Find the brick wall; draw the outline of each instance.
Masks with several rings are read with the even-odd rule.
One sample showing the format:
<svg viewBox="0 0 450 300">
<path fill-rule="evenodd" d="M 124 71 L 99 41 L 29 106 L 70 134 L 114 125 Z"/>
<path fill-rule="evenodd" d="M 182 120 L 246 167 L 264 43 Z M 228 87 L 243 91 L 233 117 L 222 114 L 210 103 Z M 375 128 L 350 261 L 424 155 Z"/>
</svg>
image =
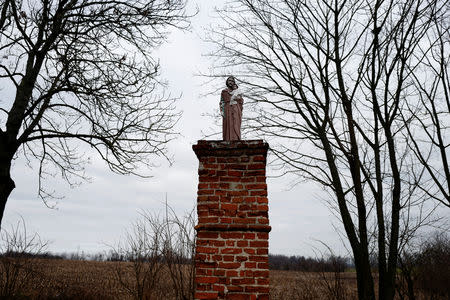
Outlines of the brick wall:
<svg viewBox="0 0 450 300">
<path fill-rule="evenodd" d="M 270 229 L 268 215 L 268 202 L 265 172 L 268 144 L 260 140 L 250 140 L 248 141 L 199 141 L 193 148 L 199 160 L 199 177 L 197 210 L 198 214 L 196 257 L 196 288 L 195 299 L 269 299 L 268 236 Z"/>
</svg>

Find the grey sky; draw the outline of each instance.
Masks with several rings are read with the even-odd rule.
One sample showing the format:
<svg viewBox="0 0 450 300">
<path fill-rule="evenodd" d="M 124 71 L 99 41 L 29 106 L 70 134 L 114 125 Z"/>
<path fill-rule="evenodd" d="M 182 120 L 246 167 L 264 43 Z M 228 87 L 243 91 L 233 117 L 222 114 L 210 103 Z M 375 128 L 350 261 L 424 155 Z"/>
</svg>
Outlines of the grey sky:
<svg viewBox="0 0 450 300">
<path fill-rule="evenodd" d="M 87 166 L 86 174 L 92 178 L 92 183 L 86 183 L 74 189 L 70 189 L 63 181 L 56 179 L 50 182 L 57 192 L 66 197 L 56 203 L 56 209 L 49 209 L 37 197 L 37 170 L 28 168 L 23 159 L 16 160 L 13 169 L 13 178 L 17 184 L 7 204 L 2 226 L 7 227 L 16 222 L 22 216 L 25 220 L 29 232 L 38 232 L 42 238 L 51 242 L 48 249 L 55 252 L 73 252 L 77 251 L 96 252 L 109 249 L 106 245 L 115 244 L 122 237 L 124 232 L 139 215 L 140 209 L 155 212 L 161 211 L 167 193 L 168 203 L 180 214 L 193 208 L 196 202 L 197 176 L 198 161 L 192 150 L 192 145 L 203 136 L 202 132 L 211 133 L 219 130 L 212 118 L 202 115 L 214 112 L 218 107 L 219 95 L 201 97 L 214 87 L 204 85 L 205 79 L 193 75 L 200 71 L 207 72 L 210 63 L 201 55 L 208 51 L 208 46 L 199 39 L 205 34 L 203 30 L 213 21 L 213 7 L 222 5 L 224 1 L 196 0 L 189 4 L 197 3 L 200 11 L 193 21 L 191 33 L 174 32 L 170 35 L 168 43 L 158 50 L 157 54 L 160 58 L 164 77 L 168 81 L 172 95 L 182 95 L 177 107 L 184 113 L 175 129 L 182 134 L 168 146 L 175 160 L 171 168 L 165 160 L 158 161 L 161 166 L 153 171 L 154 177 L 147 179 L 112 174 L 101 160 L 93 156 L 92 164 Z M 270 237 L 270 253 L 314 255 L 314 246 L 320 246 L 317 240 L 325 241 L 337 254 L 347 254 L 332 226 L 340 224 L 325 205 L 322 199 L 326 197 L 320 189 L 310 184 L 297 185 L 290 189 L 292 178 L 268 178 L 270 224 L 273 228 Z M 267 175 L 275 175 L 270 168 Z M 244 136 L 243 138 L 251 139 L 256 136 Z M 209 139 L 219 139 L 218 135 Z"/>
</svg>

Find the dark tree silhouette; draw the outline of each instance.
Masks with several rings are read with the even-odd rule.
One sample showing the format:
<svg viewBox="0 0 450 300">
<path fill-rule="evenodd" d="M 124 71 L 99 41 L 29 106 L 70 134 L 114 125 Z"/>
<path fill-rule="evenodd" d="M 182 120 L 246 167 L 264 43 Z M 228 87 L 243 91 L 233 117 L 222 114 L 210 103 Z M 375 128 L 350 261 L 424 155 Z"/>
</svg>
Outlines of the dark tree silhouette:
<svg viewBox="0 0 450 300">
<path fill-rule="evenodd" d="M 393 299 L 399 249 L 430 216 L 436 202 L 426 199 L 437 198 L 444 204 L 448 198 L 446 164 L 430 159 L 429 150 L 444 153 L 448 148 L 448 109 L 442 105 L 448 100 L 448 66 L 449 4 L 444 1 L 425 0 L 387 1 L 257 0 L 234 0 L 219 12 L 224 24 L 213 29 L 208 39 L 218 47 L 211 55 L 215 60 L 212 77 L 219 77 L 232 74 L 242 81 L 241 87 L 247 87 L 247 119 L 242 122 L 248 131 L 255 131 L 261 136 L 282 141 L 278 144 L 272 143 L 272 150 L 285 171 L 297 174 L 299 178 L 316 181 L 330 193 L 334 209 L 342 223 L 353 253 L 357 275 L 359 299 L 375 299 L 375 286 L 370 263 L 372 253 L 378 253 L 379 299 Z M 426 104 L 431 102 L 437 104 L 438 114 Z M 441 130 L 439 135 L 431 134 L 437 128 Z M 415 141 L 430 147 L 415 146 Z M 427 134 L 428 140 L 418 139 Z M 437 87 L 431 85 L 435 80 Z"/>
<path fill-rule="evenodd" d="M 0 223 L 2 218 L 6 202 L 15 185 L 11 175 L 11 163 L 21 154 L 28 160 L 37 159 L 39 166 L 39 194 L 44 200 L 51 195 L 42 185 L 42 179 L 46 173 L 58 171 L 71 185 L 84 177 L 83 166 L 87 159 L 85 155 L 79 148 L 79 144 L 86 144 L 98 153 L 112 171 L 122 174 L 135 174 L 144 176 L 147 172 L 137 169 L 141 166 L 152 167 L 155 155 L 165 156 L 165 145 L 173 136 L 172 128 L 178 115 L 174 109 L 174 98 L 164 94 L 164 83 L 159 80 L 159 64 L 152 56 L 152 51 L 165 40 L 169 29 L 174 27 L 185 29 L 189 26 L 185 0 L 130 0 L 124 1 L 52 0 L 2 0 L 0 10 L 0 80 L 3 90 L 0 108 Z"/>
</svg>

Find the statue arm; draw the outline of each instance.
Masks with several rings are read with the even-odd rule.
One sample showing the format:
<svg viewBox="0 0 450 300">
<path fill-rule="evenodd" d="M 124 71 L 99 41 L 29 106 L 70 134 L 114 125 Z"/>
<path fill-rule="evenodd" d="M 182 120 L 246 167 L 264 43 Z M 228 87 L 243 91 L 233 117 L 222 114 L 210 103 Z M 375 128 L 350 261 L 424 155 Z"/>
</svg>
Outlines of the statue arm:
<svg viewBox="0 0 450 300">
<path fill-rule="evenodd" d="M 219 105 L 220 113 L 224 118 L 225 115 L 225 103 L 224 96 L 224 92 L 222 91 Z"/>
</svg>

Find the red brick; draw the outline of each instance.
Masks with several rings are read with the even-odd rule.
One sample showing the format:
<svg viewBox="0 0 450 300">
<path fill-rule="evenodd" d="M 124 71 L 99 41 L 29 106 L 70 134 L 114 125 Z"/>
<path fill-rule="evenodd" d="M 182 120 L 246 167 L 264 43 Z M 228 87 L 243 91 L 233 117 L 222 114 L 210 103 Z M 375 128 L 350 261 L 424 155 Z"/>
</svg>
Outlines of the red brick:
<svg viewBox="0 0 450 300">
<path fill-rule="evenodd" d="M 209 245 L 217 247 L 221 247 L 225 246 L 225 241 L 219 240 L 210 240 L 210 241 Z"/>
<path fill-rule="evenodd" d="M 232 223 L 239 224 L 256 224 L 257 219 L 255 218 L 238 218 L 240 219 L 236 219 L 232 220 L 235 221 Z"/>
<path fill-rule="evenodd" d="M 243 171 L 229 170 L 228 169 L 227 175 L 231 177 L 242 177 L 243 175 Z"/>
<path fill-rule="evenodd" d="M 218 295 L 218 293 L 216 292 L 196 292 L 195 295 L 195 299 L 217 299 Z"/>
<path fill-rule="evenodd" d="M 258 239 L 264 239 L 268 240 L 269 238 L 269 234 L 266 232 L 258 232 L 257 235 Z"/>
<path fill-rule="evenodd" d="M 233 197 L 232 202 L 233 203 L 242 203 L 246 197 Z"/>
<path fill-rule="evenodd" d="M 205 189 L 206 189 L 210 186 L 209 185 L 208 183 L 199 183 L 198 186 L 198 190 Z"/>
<path fill-rule="evenodd" d="M 197 269 L 202 268 L 214 268 L 218 265 L 217 264 L 216 262 L 198 262 L 197 261 L 196 266 Z"/>
<path fill-rule="evenodd" d="M 197 237 L 198 239 L 207 238 L 217 239 L 219 237 L 219 233 L 217 232 L 216 232 L 201 231 L 197 233 Z"/>
<path fill-rule="evenodd" d="M 257 280 L 257 284 L 260 285 L 269 285 L 269 279 L 267 278 L 258 278 Z"/>
<path fill-rule="evenodd" d="M 212 163 L 204 163 L 203 165 L 203 169 L 218 169 L 219 165 L 220 164 Z"/>
<path fill-rule="evenodd" d="M 257 208 L 257 210 L 264 211 L 268 211 L 268 205 L 258 205 Z"/>
<path fill-rule="evenodd" d="M 265 170 L 266 165 L 264 164 L 266 163 L 256 163 L 252 164 L 249 164 L 247 167 L 248 170 Z"/>
<path fill-rule="evenodd" d="M 257 198 L 258 197 L 250 196 L 246 196 L 248 197 L 244 197 L 244 202 L 247 203 L 252 203 L 256 202 Z"/>
<path fill-rule="evenodd" d="M 244 252 L 251 255 L 256 254 L 256 250 L 253 248 L 246 248 L 245 247 Z"/>
<path fill-rule="evenodd" d="M 266 190 L 252 190 L 251 192 L 250 190 L 250 195 L 253 196 L 267 196 L 268 194 Z"/>
<path fill-rule="evenodd" d="M 261 183 L 259 182 L 264 182 L 265 184 L 266 180 L 266 176 L 256 176 L 256 182 Z"/>
<path fill-rule="evenodd" d="M 219 171 L 214 171 L 216 172 L 212 175 L 220 176 L 218 177 L 222 176 L 226 176 L 227 175 L 227 171 L 225 170 L 217 170 Z"/>
<path fill-rule="evenodd" d="M 269 224 L 269 222 L 268 218 L 259 218 L 258 221 L 259 224 Z"/>
<path fill-rule="evenodd" d="M 196 275 L 211 275 L 213 274 L 212 269 L 208 269 L 200 268 L 197 267 L 195 271 Z"/>
<path fill-rule="evenodd" d="M 223 261 L 228 262 L 234 262 L 234 258 L 236 258 L 232 255 L 224 255 L 223 257 Z"/>
<path fill-rule="evenodd" d="M 248 241 L 246 240 L 240 240 L 242 241 L 237 241 L 237 246 L 240 247 L 248 247 Z"/>
<path fill-rule="evenodd" d="M 236 279 L 231 279 L 231 284 L 236 285 L 242 285 L 253 284 L 255 283 L 255 279 L 253 278 L 234 278 Z"/>
<path fill-rule="evenodd" d="M 227 240 L 229 241 L 226 241 L 226 245 L 230 247 L 234 247 L 235 245 L 235 241 L 231 240 Z"/>
<path fill-rule="evenodd" d="M 226 272 L 226 276 L 229 278 L 233 277 L 237 277 L 239 275 L 237 271 L 233 270 L 227 270 Z"/>
<path fill-rule="evenodd" d="M 247 164 L 229 164 L 228 166 L 227 164 L 227 169 L 236 170 L 246 170 L 247 168 Z M 261 164 L 256 164 L 259 165 Z M 264 168 L 265 170 L 265 165 Z"/>
<path fill-rule="evenodd" d="M 250 247 L 268 247 L 268 241 L 250 241 Z"/>
<path fill-rule="evenodd" d="M 250 161 L 250 158 L 247 156 L 243 157 L 241 157 L 240 160 L 240 162 L 245 162 L 243 163 L 248 162 Z"/>
<path fill-rule="evenodd" d="M 213 291 L 224 292 L 225 290 L 225 286 L 223 285 L 213 285 Z"/>
<path fill-rule="evenodd" d="M 238 209 L 238 205 L 236 204 L 234 204 L 222 203 L 221 206 L 222 209 L 227 210 L 236 210 Z"/>
<path fill-rule="evenodd" d="M 245 289 L 246 292 L 255 293 L 255 292 L 262 293 L 269 293 L 269 287 L 255 286 L 246 286 Z"/>
<path fill-rule="evenodd" d="M 209 210 L 198 210 L 197 213 L 198 217 L 208 217 L 209 215 Z"/>
<path fill-rule="evenodd" d="M 255 251 L 257 251 L 256 254 L 259 255 L 268 255 L 268 249 L 266 248 L 260 248 Z"/>
<path fill-rule="evenodd" d="M 214 270 L 214 275 L 217 276 L 224 276 L 225 274 L 225 270 L 221 269 L 218 269 Z"/>
<path fill-rule="evenodd" d="M 224 254 L 237 254 L 242 253 L 242 249 L 240 248 L 223 248 L 222 250 L 221 248 L 221 253 Z"/>
<path fill-rule="evenodd" d="M 249 260 L 248 259 L 248 257 L 244 256 L 236 256 L 236 261 L 241 262 Z"/>
<path fill-rule="evenodd" d="M 245 183 L 255 182 L 256 178 L 253 176 L 249 176 L 251 177 L 242 177 L 240 180 L 240 182 Z M 247 174 L 246 172 L 244 175 Z M 254 172 L 253 170 L 252 172 Z"/>
<path fill-rule="evenodd" d="M 198 220 L 199 224 L 214 223 L 218 223 L 219 218 L 217 217 L 202 217 L 200 218 L 199 216 Z"/>
<path fill-rule="evenodd" d="M 200 176 L 199 181 L 200 182 L 217 182 L 219 181 L 219 177 L 215 176 Z"/>
<path fill-rule="evenodd" d="M 196 277 L 195 280 L 196 283 L 214 283 L 218 282 L 218 278 L 214 276 L 199 276 L 201 277 Z"/>
<path fill-rule="evenodd" d="M 249 177 L 251 176 L 253 179 L 254 180 L 256 179 L 255 176 L 265 176 L 265 170 L 252 170 L 244 172 L 244 176 L 248 176 Z"/>
<path fill-rule="evenodd" d="M 256 277 L 260 277 L 269 278 L 269 271 L 267 270 L 263 270 L 265 271 L 253 271 L 253 276 Z"/>
<path fill-rule="evenodd" d="M 226 162 L 229 163 L 237 163 L 241 160 L 239 158 L 235 157 L 228 157 L 227 159 L 226 157 Z"/>
<path fill-rule="evenodd" d="M 220 182 L 239 182 L 241 181 L 240 178 L 236 177 L 232 177 L 229 176 L 225 177 L 220 177 Z"/>
<path fill-rule="evenodd" d="M 250 255 L 249 260 L 255 262 L 267 262 L 267 256 L 260 256 L 254 255 Z"/>
<path fill-rule="evenodd" d="M 255 162 L 264 162 L 266 161 L 266 157 L 262 155 L 255 155 L 257 156 L 253 156 L 252 161 Z"/>
<path fill-rule="evenodd" d="M 247 189 L 251 189 L 258 190 L 262 189 L 266 190 L 267 189 L 267 185 L 265 184 L 259 183 L 257 184 L 247 184 L 246 187 Z"/>
<path fill-rule="evenodd" d="M 268 225 L 268 203 L 265 165 L 267 149 L 267 145 L 261 142 L 254 142 L 240 141 L 228 143 L 205 141 L 200 141 L 193 148 L 200 160 L 198 193 L 197 197 L 198 203 L 197 209 L 199 225 L 197 235 L 197 252 L 195 257 L 196 269 L 196 295 L 203 297 L 198 299 L 206 299 L 267 300 L 269 279 L 268 266 L 268 232 L 231 231 L 219 232 L 202 231 L 202 225 L 213 225 L 225 230 L 229 227 L 237 231 L 239 227 L 252 229 L 252 225 Z M 238 148 L 232 148 L 235 142 Z"/>
<path fill-rule="evenodd" d="M 249 191 L 245 190 L 241 190 L 237 191 L 228 191 L 227 194 L 229 196 L 247 196 L 249 193 Z M 251 193 L 255 192 L 259 192 L 257 191 L 251 191 Z"/>
<path fill-rule="evenodd" d="M 258 203 L 261 203 L 259 204 L 263 203 L 267 204 L 268 202 L 268 198 L 266 197 L 256 197 Z"/>
<path fill-rule="evenodd" d="M 218 266 L 219 268 L 228 269 L 235 269 L 239 268 L 241 264 L 237 262 L 228 263 L 227 261 L 227 263 L 223 262 L 219 262 Z"/>
<path fill-rule="evenodd" d="M 225 196 L 227 195 L 227 191 L 225 190 L 215 190 L 215 191 L 214 195 L 219 196 Z"/>
<path fill-rule="evenodd" d="M 218 248 L 214 247 L 196 247 L 196 252 L 198 253 L 202 253 L 211 254 L 218 253 Z"/>
<path fill-rule="evenodd" d="M 237 286 L 228 286 L 227 289 L 230 292 L 241 292 L 245 289 L 243 287 Z M 236 296 L 241 294 L 238 294 L 228 293 L 226 297 L 226 299 L 239 300 L 248 299 L 250 298 L 233 298 Z M 248 297 L 250 296 L 247 294 L 243 294 L 244 295 Z"/>
<path fill-rule="evenodd" d="M 255 233 L 244 233 L 244 239 L 249 239 L 247 240 L 254 239 L 255 239 Z"/>
<path fill-rule="evenodd" d="M 221 238 L 228 239 L 242 239 L 243 235 L 244 235 L 243 233 L 235 232 L 221 232 L 220 235 Z"/>
</svg>

